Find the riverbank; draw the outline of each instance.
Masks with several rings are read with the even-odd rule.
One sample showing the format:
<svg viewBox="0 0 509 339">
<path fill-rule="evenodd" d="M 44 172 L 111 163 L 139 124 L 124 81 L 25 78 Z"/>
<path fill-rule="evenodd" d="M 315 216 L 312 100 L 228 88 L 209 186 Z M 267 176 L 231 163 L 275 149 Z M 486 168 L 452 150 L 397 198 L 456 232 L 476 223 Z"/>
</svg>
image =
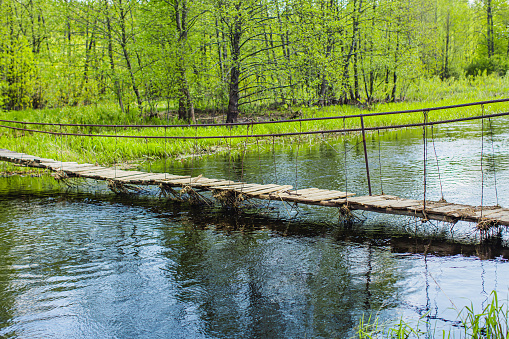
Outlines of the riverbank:
<svg viewBox="0 0 509 339">
<path fill-rule="evenodd" d="M 358 115 L 356 114 L 416 110 L 503 98 L 509 91 L 509 77 L 501 78 L 481 77 L 476 80 L 441 83 L 442 87 L 433 87 L 429 81 L 418 86 L 421 90 L 409 94 L 414 99 L 405 102 L 330 106 L 284 107 L 277 110 L 245 113 L 240 121 L 297 120 L 274 124 L 243 125 L 233 127 L 213 126 L 222 122 L 222 116 L 200 115 L 196 126 L 186 126 L 168 109 L 153 117 L 140 118 L 134 115 L 122 116 L 113 102 L 103 102 L 85 106 L 48 109 L 0 112 L 0 119 L 18 121 L 57 124 L 48 126 L 1 123 L 9 126 L 61 133 L 97 135 L 109 135 L 114 137 L 58 136 L 50 134 L 16 131 L 3 128 L 0 132 L 0 147 L 30 154 L 67 161 L 82 161 L 103 164 L 125 164 L 167 158 L 182 160 L 215 153 L 229 153 L 236 156 L 250 150 L 260 151 L 260 144 L 265 145 L 261 151 L 270 151 L 275 144 L 282 145 L 295 142 L 318 143 L 327 137 L 343 138 L 342 134 L 321 134 L 292 136 L 283 138 L 272 137 L 248 138 L 249 135 L 266 135 L 361 128 L 360 118 L 305 121 L 299 119 Z M 465 107 L 429 112 L 427 116 L 429 122 L 509 111 L 509 103 L 498 103 L 489 105 Z M 424 119 L 422 112 L 366 117 L 364 121 L 365 128 L 422 123 Z M 189 140 L 179 139 L 164 139 L 163 137 L 237 136 L 245 137 Z M 152 127 L 148 128 L 108 127 L 96 125 L 171 125 L 184 127 Z M 80 127 L 59 126 L 58 124 L 88 124 L 93 126 Z M 359 137 L 356 132 L 346 137 Z M 210 127 L 198 126 L 206 122 Z M 134 136 L 137 138 L 126 138 L 122 136 Z M 422 96 L 428 92 L 427 100 Z"/>
</svg>

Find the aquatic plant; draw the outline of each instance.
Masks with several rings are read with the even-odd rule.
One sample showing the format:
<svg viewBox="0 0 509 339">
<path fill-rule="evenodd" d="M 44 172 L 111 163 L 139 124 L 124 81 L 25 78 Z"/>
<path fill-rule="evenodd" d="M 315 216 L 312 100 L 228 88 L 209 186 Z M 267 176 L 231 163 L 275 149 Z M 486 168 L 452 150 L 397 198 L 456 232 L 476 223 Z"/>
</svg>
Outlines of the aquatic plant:
<svg viewBox="0 0 509 339">
<path fill-rule="evenodd" d="M 391 324 L 387 322 L 381 324 L 378 316 L 372 317 L 370 315 L 366 321 L 364 314 L 360 318 L 356 330 L 355 338 L 363 339 L 386 338 L 395 338 L 399 339 L 408 338 L 463 338 L 486 339 L 501 339 L 508 338 L 509 332 L 509 304 L 500 303 L 497 292 L 493 291 L 491 294 L 491 299 L 485 307 L 479 312 L 476 311 L 474 305 L 467 306 L 460 310 L 455 308 L 458 314 L 457 317 L 461 325 L 461 330 L 445 329 L 438 333 L 434 327 L 432 333 L 421 330 L 421 325 L 428 321 L 427 314 L 423 315 L 415 323 L 404 321 L 402 317 L 396 324 Z"/>
</svg>

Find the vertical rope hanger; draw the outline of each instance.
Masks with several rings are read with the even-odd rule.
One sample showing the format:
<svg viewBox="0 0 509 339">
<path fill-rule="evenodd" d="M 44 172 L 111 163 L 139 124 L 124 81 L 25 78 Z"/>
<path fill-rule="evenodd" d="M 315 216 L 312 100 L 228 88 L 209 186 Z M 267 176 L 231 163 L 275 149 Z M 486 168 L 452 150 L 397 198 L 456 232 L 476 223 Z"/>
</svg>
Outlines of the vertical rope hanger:
<svg viewBox="0 0 509 339">
<path fill-rule="evenodd" d="M 298 189 L 298 161 L 299 151 L 301 140 L 301 134 L 299 134 L 299 138 L 297 146 L 296 156 L 295 165 L 295 191 L 299 190 Z M 300 123 L 300 133 L 302 133 L 302 120 Z"/>
<path fill-rule="evenodd" d="M 423 213 L 425 217 L 426 207 L 427 182 L 426 178 L 427 176 L 427 170 L 426 166 L 427 160 L 427 131 L 428 115 L 428 111 L 424 109 L 423 114 L 423 118 L 424 122 L 423 129 L 423 179 Z"/>
<path fill-rule="evenodd" d="M 198 128 L 199 127 L 195 126 L 195 134 L 194 143 L 192 146 L 193 151 L 192 154 L 191 173 L 190 172 L 189 185 L 191 186 L 193 178 L 194 166 L 195 155 L 198 149 L 198 141 L 197 136 L 198 132 Z"/>
<path fill-rule="evenodd" d="M 381 194 L 384 195 L 383 184 L 382 166 L 381 161 L 381 151 L 380 134 L 380 130 L 377 130 L 378 134 L 378 150 L 379 168 L 380 182 L 381 190 Z"/>
<path fill-rule="evenodd" d="M 480 161 L 481 173 L 481 209 L 480 218 L 482 221 L 483 217 L 483 206 L 484 186 L 484 173 L 483 166 L 484 146 L 484 118 L 481 118 L 481 157 Z M 482 116 L 484 116 L 485 112 L 485 110 L 484 105 L 481 105 L 482 111 Z"/>
<path fill-rule="evenodd" d="M 167 166 L 167 160 L 168 156 L 167 149 L 167 128 L 165 125 L 164 130 L 164 165 L 165 181 L 167 178 L 167 171 L 168 173 Z M 167 118 L 166 125 L 169 125 L 169 115 L 168 113 L 166 114 Z"/>
<path fill-rule="evenodd" d="M 149 159 L 149 172 L 153 172 L 151 170 L 151 163 L 149 157 L 149 153 L 148 138 L 145 138 L 146 143 L 147 157 L 148 161 Z"/>
<path fill-rule="evenodd" d="M 230 136 L 226 141 L 228 145 L 228 185 L 230 185 L 232 180 L 231 179 L 231 169 L 232 165 L 231 158 L 231 150 L 232 146 L 231 143 L 232 137 L 231 139 L 232 133 L 232 127 L 227 127 L 229 128 Z"/>
<path fill-rule="evenodd" d="M 347 206 L 348 204 L 348 180 L 347 161 L 347 142 L 346 133 L 344 132 L 343 136 L 344 156 L 344 168 L 345 188 L 345 202 Z M 346 118 L 343 118 L 343 128 L 345 131 L 346 127 Z"/>
<path fill-rule="evenodd" d="M 440 202 L 446 202 L 445 198 L 444 198 L 442 181 L 441 180 L 441 176 L 438 158 L 436 149 L 435 144 L 434 131 L 434 127 L 435 126 L 431 125 L 431 131 L 432 143 L 434 151 L 437 167 L 439 182 L 440 186 L 441 196 Z"/>
<path fill-rule="evenodd" d="M 493 133 L 493 128 L 491 118 L 488 118 L 489 124 L 491 141 L 492 151 L 492 163 L 494 175 L 495 192 L 496 200 L 496 206 L 499 206 L 498 192 L 497 183 L 496 169 L 495 154 L 494 146 Z"/>
<path fill-rule="evenodd" d="M 273 135 L 272 139 L 273 153 L 274 171 L 275 182 L 273 183 L 277 185 L 277 166 L 276 162 L 275 147 L 275 138 Z"/>
<path fill-rule="evenodd" d="M 118 150 L 118 139 L 117 135 L 118 135 L 117 127 L 116 124 L 114 128 L 115 138 L 115 154 L 117 154 Z M 115 180 L 117 177 L 117 158 L 115 155 L 114 162 L 114 174 Z"/>
<path fill-rule="evenodd" d="M 262 171 L 261 158 L 260 151 L 260 147 L 258 138 L 256 138 L 256 142 L 258 155 L 258 173 L 261 173 Z M 265 185 L 265 180 L 262 178 L 265 176 L 262 176 L 261 181 L 262 186 L 264 183 Z M 254 135 L 254 124 L 253 126 L 252 132 Z"/>
<path fill-rule="evenodd" d="M 242 153 L 241 164 L 241 171 L 240 182 L 243 182 L 244 172 L 244 162 L 246 153 L 247 143 L 249 136 L 249 130 L 250 124 L 246 125 L 246 137 L 244 141 L 244 145 Z M 241 186 L 241 191 L 243 190 L 244 186 Z"/>
<path fill-rule="evenodd" d="M 63 137 L 62 128 L 62 124 L 59 124 L 60 130 L 60 162 L 61 170 L 63 170 Z"/>
</svg>

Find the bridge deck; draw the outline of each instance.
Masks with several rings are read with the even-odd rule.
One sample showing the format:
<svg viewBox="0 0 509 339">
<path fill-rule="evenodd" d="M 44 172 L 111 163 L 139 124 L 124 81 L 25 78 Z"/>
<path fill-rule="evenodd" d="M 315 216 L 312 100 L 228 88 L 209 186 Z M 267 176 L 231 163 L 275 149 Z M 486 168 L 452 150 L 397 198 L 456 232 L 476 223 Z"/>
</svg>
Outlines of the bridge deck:
<svg viewBox="0 0 509 339">
<path fill-rule="evenodd" d="M 195 177 L 174 175 L 166 173 L 150 173 L 138 171 L 130 171 L 107 167 L 97 166 L 93 164 L 81 164 L 74 162 L 61 162 L 6 150 L 0 148 L 0 160 L 19 164 L 28 167 L 41 168 L 65 174 L 70 177 L 77 177 L 111 181 L 122 184 L 141 185 L 161 185 L 165 187 L 192 187 L 196 189 L 216 192 L 225 191 L 230 191 L 247 198 L 265 199 L 331 207 L 346 207 L 350 210 L 364 210 L 388 214 L 403 215 L 452 222 L 456 222 L 460 220 L 478 223 L 479 226 L 503 225 L 509 227 L 509 209 L 493 206 L 473 206 L 443 202 L 426 201 L 425 207 L 422 200 L 405 199 L 389 195 L 365 196 L 357 197 L 352 193 L 314 188 L 292 190 L 292 185 L 258 184 L 252 184 L 221 179 L 211 179 L 200 176 Z"/>
</svg>

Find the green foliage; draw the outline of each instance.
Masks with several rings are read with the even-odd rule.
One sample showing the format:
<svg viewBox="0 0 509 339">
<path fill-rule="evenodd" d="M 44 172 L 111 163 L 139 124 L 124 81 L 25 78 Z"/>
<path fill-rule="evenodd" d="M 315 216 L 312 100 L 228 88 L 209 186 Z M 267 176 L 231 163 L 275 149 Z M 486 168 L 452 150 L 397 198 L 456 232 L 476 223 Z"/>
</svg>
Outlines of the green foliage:
<svg viewBox="0 0 509 339">
<path fill-rule="evenodd" d="M 255 1 L 179 0 L 142 2 L 131 0 L 94 1 L 0 0 L 0 106 L 9 109 L 74 106 L 109 100 L 116 102 L 121 115 L 143 114 L 155 116 L 163 107 L 225 110 L 233 97 L 238 95 L 240 113 L 254 112 L 267 107 L 321 106 L 340 103 L 374 104 L 380 102 L 408 100 L 420 83 L 437 78 L 445 82 L 437 86 L 449 86 L 449 79 L 462 81 L 463 76 L 504 75 L 509 68 L 509 6 L 505 0 L 478 1 L 452 0 L 425 2 L 416 0 L 400 1 L 352 0 L 339 2 L 320 0 L 271 0 Z M 238 89 L 233 77 L 234 69 L 238 74 Z"/>
<path fill-rule="evenodd" d="M 509 71 L 509 58 L 499 55 L 495 55 L 491 58 L 481 57 L 477 58 L 472 61 L 466 68 L 466 74 L 470 76 L 481 76 L 484 74 L 492 74 L 494 73 L 500 76 L 505 76 Z"/>
</svg>

